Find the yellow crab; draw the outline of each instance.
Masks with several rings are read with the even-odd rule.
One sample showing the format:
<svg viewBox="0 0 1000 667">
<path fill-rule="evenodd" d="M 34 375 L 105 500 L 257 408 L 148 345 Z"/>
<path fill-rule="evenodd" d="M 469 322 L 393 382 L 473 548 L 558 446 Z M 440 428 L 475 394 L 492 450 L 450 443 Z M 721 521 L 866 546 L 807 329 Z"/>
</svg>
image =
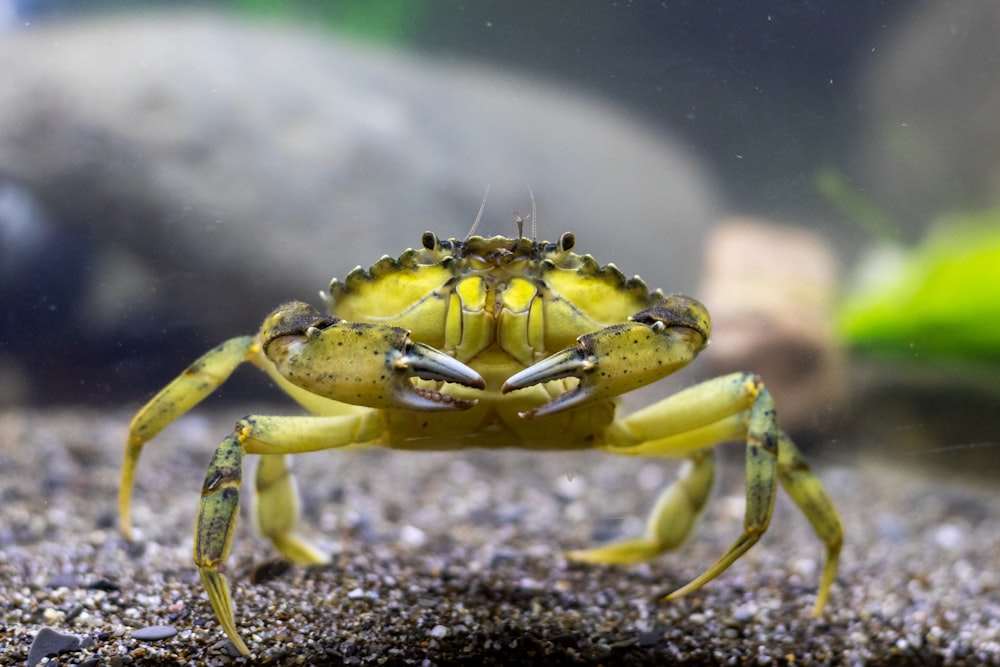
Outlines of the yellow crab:
<svg viewBox="0 0 1000 667">
<path fill-rule="evenodd" d="M 770 522 L 778 481 L 802 511 L 827 549 L 814 609 L 817 615 L 824 607 L 837 567 L 843 532 L 837 511 L 793 442 L 778 428 L 773 398 L 756 375 L 738 373 L 706 381 L 625 417 L 615 419 L 617 396 L 665 377 L 690 362 L 709 343 L 710 321 L 704 306 L 689 297 L 651 292 L 638 277 L 628 279 L 612 264 L 602 267 L 590 256 L 573 253 L 574 235 L 565 232 L 555 243 L 524 238 L 518 216 L 518 238 L 468 236 L 463 240 L 444 240 L 427 231 L 418 250 L 407 250 L 397 259 L 384 256 L 367 270 L 358 267 L 322 295 L 327 314 L 301 302 L 286 303 L 270 313 L 256 335 L 236 337 L 207 352 L 147 403 L 131 422 L 122 471 L 119 504 L 123 532 L 130 535 L 129 509 L 136 465 L 144 444 L 223 383 L 240 363 L 251 361 L 314 416 L 246 416 L 217 448 L 206 473 L 195 530 L 194 558 L 214 612 L 239 653 L 250 655 L 237 630 L 228 583 L 218 568 L 228 557 L 236 522 L 243 456 L 260 455 L 255 481 L 258 526 L 284 556 L 297 563 L 322 563 L 326 557 L 296 534 L 298 499 L 286 458 L 290 454 L 362 444 L 409 450 L 516 447 L 537 450 L 601 449 L 618 455 L 686 458 L 689 463 L 655 503 L 644 536 L 566 555 L 572 560 L 605 563 L 631 563 L 647 560 L 683 543 L 711 489 L 714 470 L 713 447 L 722 441 L 746 440 L 746 505 L 743 531 L 727 552 L 701 575 L 665 598 L 673 599 L 692 592 L 719 575 L 758 541 Z"/>
</svg>

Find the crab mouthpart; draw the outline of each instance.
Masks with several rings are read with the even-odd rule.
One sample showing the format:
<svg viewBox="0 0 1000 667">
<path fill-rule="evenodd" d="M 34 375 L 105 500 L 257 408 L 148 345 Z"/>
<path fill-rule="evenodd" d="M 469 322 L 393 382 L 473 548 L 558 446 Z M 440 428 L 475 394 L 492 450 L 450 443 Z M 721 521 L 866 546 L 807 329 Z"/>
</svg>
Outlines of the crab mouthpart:
<svg viewBox="0 0 1000 667">
<path fill-rule="evenodd" d="M 420 410 L 463 410 L 474 406 L 478 401 L 456 398 L 434 389 L 415 386 L 411 379 L 416 378 L 447 383 L 453 383 L 476 389 L 485 389 L 487 383 L 476 371 L 450 356 L 422 343 L 413 343 L 392 363 L 402 381 L 398 394 L 398 398 L 404 407 Z"/>
<path fill-rule="evenodd" d="M 597 367 L 593 356 L 578 348 L 571 348 L 551 356 L 513 375 L 505 381 L 500 391 L 504 394 L 541 383 L 573 377 L 580 381 L 577 386 L 554 399 L 531 410 L 519 413 L 522 418 L 538 417 L 574 407 L 586 401 L 593 392 L 593 387 L 588 382 L 587 373 Z"/>
</svg>

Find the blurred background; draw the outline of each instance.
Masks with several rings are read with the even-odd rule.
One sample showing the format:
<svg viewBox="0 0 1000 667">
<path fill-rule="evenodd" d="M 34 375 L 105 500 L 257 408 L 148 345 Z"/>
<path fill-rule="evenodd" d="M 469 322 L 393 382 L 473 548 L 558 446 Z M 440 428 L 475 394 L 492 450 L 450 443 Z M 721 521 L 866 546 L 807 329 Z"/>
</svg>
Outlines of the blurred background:
<svg viewBox="0 0 1000 667">
<path fill-rule="evenodd" d="M 919 465 L 977 471 L 1000 459 L 1000 208 L 1000 5 L 994 2 L 759 2 L 561 3 L 400 0 L 375 3 L 242 0 L 199 2 L 0 0 L 0 404 L 6 407 L 69 404 L 136 407 L 210 346 L 255 329 L 272 307 L 289 298 L 312 301 L 332 278 L 417 244 L 423 230 L 460 238 L 468 231 L 487 185 L 491 190 L 480 234 L 513 234 L 513 211 L 530 212 L 529 187 L 537 199 L 539 236 L 551 239 L 572 230 L 582 251 L 669 292 L 686 292 L 706 303 L 714 317 L 713 344 L 681 383 L 738 368 L 758 371 L 774 389 L 785 426 L 823 452 L 858 444 Z M 241 372 L 214 401 L 245 402 L 275 396 L 256 374 Z"/>
</svg>

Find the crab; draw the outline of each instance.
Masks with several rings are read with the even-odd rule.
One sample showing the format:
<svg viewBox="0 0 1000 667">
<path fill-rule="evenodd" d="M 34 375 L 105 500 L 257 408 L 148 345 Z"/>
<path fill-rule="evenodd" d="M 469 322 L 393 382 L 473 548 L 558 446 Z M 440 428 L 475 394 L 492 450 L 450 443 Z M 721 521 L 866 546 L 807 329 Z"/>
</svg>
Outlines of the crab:
<svg viewBox="0 0 1000 667">
<path fill-rule="evenodd" d="M 627 278 L 612 264 L 601 266 L 590 255 L 574 253 L 575 236 L 565 232 L 554 242 L 536 240 L 532 200 L 532 238 L 523 236 L 524 219 L 517 215 L 517 238 L 473 236 L 483 210 L 465 239 L 443 239 L 426 231 L 418 249 L 408 249 L 395 259 L 385 255 L 366 270 L 359 267 L 321 293 L 326 313 L 298 300 L 281 305 L 267 316 L 257 334 L 232 338 L 204 354 L 142 407 L 131 422 L 121 474 L 119 506 L 123 534 L 131 536 L 130 504 L 137 464 L 145 443 L 219 387 L 245 361 L 257 366 L 312 415 L 308 416 L 245 416 L 215 450 L 204 481 L 194 534 L 194 561 L 217 619 L 239 654 L 251 655 L 237 628 L 229 584 L 220 569 L 227 559 L 234 536 L 245 455 L 257 455 L 255 512 L 259 529 L 286 559 L 303 564 L 327 563 L 327 557 L 298 533 L 298 497 L 288 458 L 293 454 L 357 445 L 376 445 L 408 451 L 455 450 L 474 447 L 572 451 L 597 448 L 616 455 L 682 458 L 687 463 L 655 503 L 643 536 L 566 554 L 571 561 L 625 565 L 648 560 L 684 543 L 711 491 L 714 474 L 713 447 L 728 440 L 746 442 L 746 503 L 743 530 L 726 552 L 700 575 L 663 599 L 676 600 L 716 578 L 760 539 L 770 521 L 779 483 L 806 517 L 827 551 L 812 613 L 819 615 L 827 601 L 842 545 L 842 526 L 835 507 L 795 444 L 778 426 L 773 398 L 757 374 L 739 372 L 699 383 L 627 416 L 615 418 L 618 396 L 658 380 L 687 365 L 709 343 L 710 321 L 708 310 L 693 298 L 650 290 L 638 276 Z"/>
</svg>

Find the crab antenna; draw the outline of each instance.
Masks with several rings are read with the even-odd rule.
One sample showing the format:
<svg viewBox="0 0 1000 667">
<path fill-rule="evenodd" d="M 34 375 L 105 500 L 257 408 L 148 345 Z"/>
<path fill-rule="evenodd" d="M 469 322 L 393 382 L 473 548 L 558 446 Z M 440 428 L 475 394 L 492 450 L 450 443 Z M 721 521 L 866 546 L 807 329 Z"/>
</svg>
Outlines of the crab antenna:
<svg viewBox="0 0 1000 667">
<path fill-rule="evenodd" d="M 533 244 L 537 241 L 537 211 L 535 198 L 533 192 L 529 186 L 528 188 L 531 204 L 531 221 L 532 229 L 531 240 Z"/>
<path fill-rule="evenodd" d="M 489 183 L 486 187 L 479 211 L 465 239 L 466 242 L 472 237 L 481 221 L 484 212 L 490 189 Z"/>
<path fill-rule="evenodd" d="M 518 229 L 518 238 L 524 238 L 523 231 L 524 224 L 529 218 L 532 224 L 531 229 L 531 240 L 533 244 L 537 241 L 537 226 L 536 222 L 537 214 L 537 209 L 535 199 L 532 191 L 528 187 L 531 200 L 531 215 L 527 218 L 521 216 L 517 211 L 513 211 L 513 216 Z"/>
</svg>

